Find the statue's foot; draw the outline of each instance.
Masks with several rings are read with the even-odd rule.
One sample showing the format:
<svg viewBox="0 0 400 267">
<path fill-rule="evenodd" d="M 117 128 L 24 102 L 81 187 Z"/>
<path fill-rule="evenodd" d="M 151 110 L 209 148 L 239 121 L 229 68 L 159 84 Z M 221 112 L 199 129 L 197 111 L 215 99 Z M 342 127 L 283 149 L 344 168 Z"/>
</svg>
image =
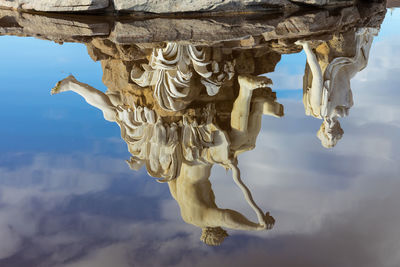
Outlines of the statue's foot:
<svg viewBox="0 0 400 267">
<path fill-rule="evenodd" d="M 260 88 L 264 88 L 272 85 L 272 80 L 266 77 L 260 76 L 243 75 L 239 75 L 238 77 L 238 81 L 240 86 L 241 91 L 243 89 L 252 91 L 253 90 Z"/>
<path fill-rule="evenodd" d="M 280 118 L 284 116 L 284 107 L 282 104 L 275 102 L 271 103 L 267 102 L 265 102 L 263 106 L 263 114 L 265 115 L 269 115 Z"/>
<path fill-rule="evenodd" d="M 66 78 L 58 82 L 55 87 L 51 89 L 51 93 L 52 95 L 67 91 L 69 90 L 69 85 L 72 81 L 72 83 L 76 83 L 77 81 L 73 75 L 71 75 Z"/>
</svg>

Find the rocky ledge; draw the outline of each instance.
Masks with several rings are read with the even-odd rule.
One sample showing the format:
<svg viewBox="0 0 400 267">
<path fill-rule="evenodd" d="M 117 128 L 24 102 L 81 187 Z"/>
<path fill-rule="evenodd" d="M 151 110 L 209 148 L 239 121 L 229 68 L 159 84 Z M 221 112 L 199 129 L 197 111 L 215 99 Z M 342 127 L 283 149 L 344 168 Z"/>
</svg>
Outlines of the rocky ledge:
<svg viewBox="0 0 400 267">
<path fill-rule="evenodd" d="M 273 40 L 273 46 L 285 49 L 295 40 L 307 38 L 311 36 L 323 36 L 329 35 L 333 32 L 339 32 L 349 27 L 378 27 L 386 14 L 385 3 L 360 3 L 352 6 L 299 11 L 292 13 L 271 13 L 267 16 L 263 14 L 257 14 L 237 16 L 218 16 L 203 18 L 190 17 L 180 18 L 147 18 L 137 19 L 132 16 L 101 16 L 89 14 L 82 15 L 76 14 L 33 13 L 10 10 L 0 10 L 0 35 L 29 36 L 61 43 L 66 42 L 78 42 L 89 43 L 94 39 L 99 38 L 107 40 L 112 43 L 124 45 L 134 43 L 140 44 L 151 47 L 163 46 L 163 42 L 189 43 L 193 45 L 211 45 L 223 42 L 229 43 L 229 47 L 257 47 Z"/>
<path fill-rule="evenodd" d="M 19 10 L 43 12 L 81 12 L 116 13 L 135 13 L 139 12 L 160 14 L 194 12 L 210 13 L 231 12 L 243 12 L 264 10 L 289 9 L 293 10 L 305 5 L 316 6 L 341 6 L 354 4 L 356 0 L 161 0 L 163 1 L 155 0 L 58 0 L 0 0 L 0 8 L 7 8 Z"/>
</svg>

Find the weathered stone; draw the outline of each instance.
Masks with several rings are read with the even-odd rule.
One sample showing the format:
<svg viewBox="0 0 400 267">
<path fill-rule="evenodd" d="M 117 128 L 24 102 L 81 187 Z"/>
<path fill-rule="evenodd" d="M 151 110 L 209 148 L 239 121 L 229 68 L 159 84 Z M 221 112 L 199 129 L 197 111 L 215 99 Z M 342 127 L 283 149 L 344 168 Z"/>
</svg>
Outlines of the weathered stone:
<svg viewBox="0 0 400 267">
<path fill-rule="evenodd" d="M 145 56 L 140 48 L 133 44 L 129 45 L 116 44 L 107 39 L 95 38 L 91 42 L 87 44 L 89 54 L 95 62 L 96 61 L 110 58 L 117 59 L 121 59 L 125 61 L 133 61 L 143 59 L 145 58 Z"/>
<path fill-rule="evenodd" d="M 108 36 L 110 32 L 110 27 L 109 23 L 100 21 L 89 17 L 85 18 L 65 17 L 50 17 L 26 13 L 21 13 L 10 10 L 0 10 L 0 35 L 7 35 L 28 36 L 60 42 L 69 42 L 84 40 L 89 37 L 100 36 Z"/>
<path fill-rule="evenodd" d="M 248 50 L 245 50 L 238 53 L 239 54 L 235 59 L 235 71 L 240 74 L 249 74 L 253 73 L 255 69 L 255 65 L 254 58 L 252 54 L 252 51 Z"/>
<path fill-rule="evenodd" d="M 259 35 L 266 32 L 272 31 L 274 28 L 267 23 L 263 24 L 256 22 L 249 22 L 238 19 L 234 22 L 233 21 L 223 23 L 213 20 L 189 19 L 168 19 L 158 18 L 143 21 L 123 22 L 116 22 L 114 29 L 110 36 L 111 40 L 117 43 L 125 44 L 132 43 L 143 43 L 185 40 L 187 41 L 200 43 L 205 41 L 230 40 L 234 39 L 239 40 L 252 35 Z"/>
<path fill-rule="evenodd" d="M 326 40 L 330 38 L 334 32 L 343 31 L 347 27 L 353 26 L 374 27 L 380 24 L 386 12 L 385 3 L 375 3 L 366 5 L 360 4 L 356 6 L 328 10 L 322 9 L 310 11 L 296 12 L 295 16 L 288 14 L 276 14 L 268 16 L 260 16 L 256 14 L 236 16 L 220 16 L 207 18 L 189 19 L 176 19 L 161 18 L 138 20 L 131 19 L 117 20 L 117 18 L 85 15 L 72 15 L 66 16 L 54 14 L 33 14 L 8 10 L 0 10 L 0 35 L 7 35 L 30 36 L 61 42 L 90 42 L 95 37 L 101 37 L 103 45 L 95 45 L 93 55 L 98 52 L 105 53 L 97 59 L 105 59 L 107 54 L 106 39 L 118 46 L 114 47 L 119 50 L 120 59 L 129 60 L 135 54 L 133 50 L 163 47 L 164 42 L 177 42 L 181 44 L 204 45 L 217 45 L 223 42 L 225 47 L 234 49 L 243 47 L 254 48 L 265 46 L 267 41 L 269 47 L 276 52 L 285 53 L 292 53 L 299 52 L 302 47 L 293 45 L 293 39 L 306 39 L 316 35 Z M 135 44 L 136 48 L 130 45 Z"/>
<path fill-rule="evenodd" d="M 360 19 L 360 15 L 357 7 L 353 6 L 352 7 L 344 8 L 333 15 L 328 11 L 324 10 L 314 13 L 306 14 L 299 16 L 292 16 L 278 23 L 274 31 L 267 32 L 263 34 L 265 40 L 269 40 L 285 38 L 298 38 L 305 37 L 312 34 L 324 33 L 329 31 L 333 32 L 339 30 L 345 26 L 357 23 Z"/>
<path fill-rule="evenodd" d="M 276 52 L 272 52 L 265 49 L 260 49 L 257 51 L 255 51 L 254 59 L 255 65 L 255 69 L 253 73 L 254 75 L 258 75 L 267 73 L 272 72 L 274 71 L 277 64 L 281 59 L 281 54 Z M 259 52 L 261 53 L 256 53 Z"/>
<path fill-rule="evenodd" d="M 289 1 L 285 0 L 204 0 L 200 1 L 196 0 L 166 0 L 162 1 L 156 0 L 138 0 L 134 1 L 128 0 L 112 0 L 114 5 L 115 10 L 129 12 L 135 11 L 155 13 L 170 13 L 193 12 L 197 12 L 240 11 L 271 8 L 298 8 Z"/>
<path fill-rule="evenodd" d="M 109 5 L 109 0 L 0 0 L 0 6 L 9 8 L 27 10 L 41 11 L 50 12 L 70 12 L 99 10 L 107 8 Z"/>
<path fill-rule="evenodd" d="M 310 6 L 327 7 L 355 5 L 356 0 L 200 0 L 133 0 L 39 0 L 0 0 L 0 8 L 9 8 L 21 10 L 48 12 L 79 12 L 98 11 L 104 13 L 133 13 L 138 12 L 142 13 L 165 14 L 188 13 L 198 13 L 201 15 L 206 13 L 249 12 L 256 11 L 287 10 L 295 11 L 306 5 Z"/>
<path fill-rule="evenodd" d="M 400 0 L 388 0 L 386 5 L 388 9 L 389 8 L 400 7 Z"/>
<path fill-rule="evenodd" d="M 355 1 L 353 0 L 291 0 L 292 2 L 304 4 L 308 5 L 321 6 L 333 6 L 337 5 L 338 6 L 343 5 L 347 5 L 354 4 Z"/>
<path fill-rule="evenodd" d="M 255 40 L 253 36 L 251 36 L 248 38 L 240 40 L 240 45 L 243 47 L 251 47 L 255 45 L 256 44 Z"/>
</svg>

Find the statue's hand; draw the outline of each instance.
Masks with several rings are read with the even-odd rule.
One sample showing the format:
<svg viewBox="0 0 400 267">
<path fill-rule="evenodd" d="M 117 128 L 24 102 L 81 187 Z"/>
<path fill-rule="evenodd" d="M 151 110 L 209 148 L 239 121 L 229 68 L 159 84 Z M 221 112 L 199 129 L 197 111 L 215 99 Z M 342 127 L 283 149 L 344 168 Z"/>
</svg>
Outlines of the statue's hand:
<svg viewBox="0 0 400 267">
<path fill-rule="evenodd" d="M 264 216 L 264 221 L 262 225 L 263 227 L 263 229 L 268 230 L 272 229 L 275 223 L 275 220 L 269 213 L 268 211 Z"/>
</svg>

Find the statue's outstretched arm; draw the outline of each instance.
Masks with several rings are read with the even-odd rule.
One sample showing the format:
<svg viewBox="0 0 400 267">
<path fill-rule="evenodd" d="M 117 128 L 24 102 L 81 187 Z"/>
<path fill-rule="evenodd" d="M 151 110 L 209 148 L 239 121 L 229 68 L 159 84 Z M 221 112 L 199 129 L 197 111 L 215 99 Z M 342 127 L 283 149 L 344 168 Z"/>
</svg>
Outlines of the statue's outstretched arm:
<svg viewBox="0 0 400 267">
<path fill-rule="evenodd" d="M 245 185 L 241 179 L 240 172 L 239 168 L 238 168 L 236 163 L 231 163 L 229 167 L 231 168 L 232 172 L 233 179 L 238 186 L 242 191 L 246 200 L 251 207 L 255 212 L 257 216 L 259 223 L 263 228 L 264 229 L 271 229 L 274 222 L 274 219 L 271 216 L 270 217 L 268 211 L 265 215 L 263 212 L 258 206 L 255 202 L 248 187 Z M 270 223 L 271 225 L 271 220 L 272 218 L 273 222 L 271 226 Z"/>
<path fill-rule="evenodd" d="M 67 91 L 72 91 L 80 95 L 84 98 L 87 103 L 99 109 L 103 112 L 104 118 L 109 121 L 115 121 L 116 113 L 116 109 L 112 103 L 107 95 L 100 91 L 84 83 L 78 82 L 72 74 L 66 78 L 58 82 L 56 86 L 51 90 L 51 94 L 56 94 Z"/>
</svg>

